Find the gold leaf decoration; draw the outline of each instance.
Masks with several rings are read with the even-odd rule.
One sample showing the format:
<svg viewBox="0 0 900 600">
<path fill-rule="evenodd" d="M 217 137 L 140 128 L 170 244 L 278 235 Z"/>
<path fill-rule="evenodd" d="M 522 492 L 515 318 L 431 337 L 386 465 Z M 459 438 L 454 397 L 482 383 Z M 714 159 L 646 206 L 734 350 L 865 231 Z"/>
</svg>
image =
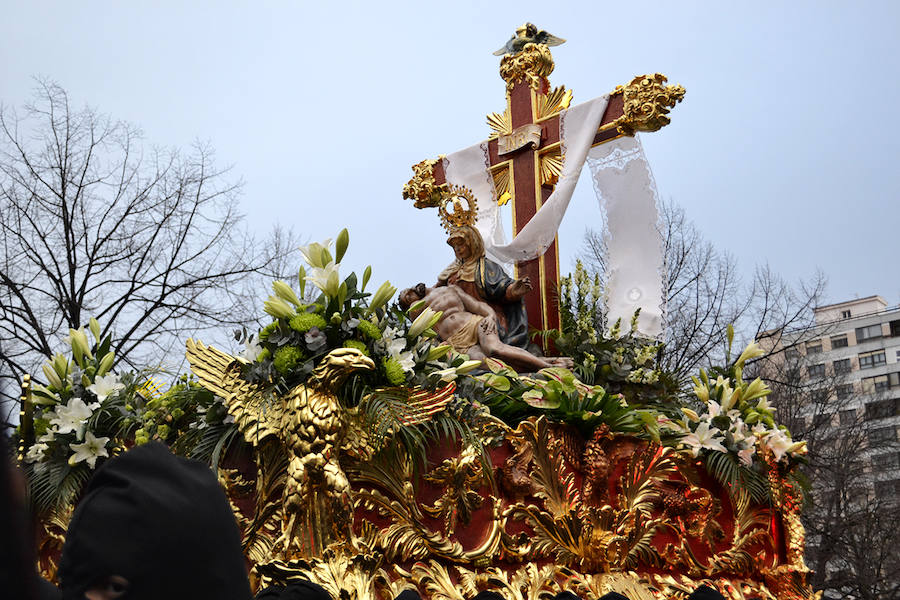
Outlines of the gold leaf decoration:
<svg viewBox="0 0 900 600">
<path fill-rule="evenodd" d="M 563 167 L 563 158 L 559 145 L 549 151 L 545 152 L 540 155 L 540 181 L 542 185 L 554 185 L 557 183 Z"/>
<path fill-rule="evenodd" d="M 512 133 L 511 117 L 509 107 L 501 113 L 494 112 L 487 115 L 487 123 L 492 131 L 488 139 L 495 139 L 502 135 L 508 135 Z"/>
<path fill-rule="evenodd" d="M 564 86 L 559 86 L 547 94 L 537 94 L 535 98 L 534 113 L 536 122 L 554 116 L 562 110 L 568 108 L 573 98 L 573 94 L 571 90 L 566 90 Z"/>
</svg>

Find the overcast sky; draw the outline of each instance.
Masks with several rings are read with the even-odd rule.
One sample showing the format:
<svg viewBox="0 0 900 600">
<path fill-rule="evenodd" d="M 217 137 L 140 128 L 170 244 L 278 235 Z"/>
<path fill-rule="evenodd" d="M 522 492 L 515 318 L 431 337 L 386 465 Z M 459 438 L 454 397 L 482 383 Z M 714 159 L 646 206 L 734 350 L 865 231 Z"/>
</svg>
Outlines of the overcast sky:
<svg viewBox="0 0 900 600">
<path fill-rule="evenodd" d="M 332 238 L 342 226 L 351 230 L 348 266 L 360 269 L 371 262 L 375 284 L 386 278 L 401 286 L 433 278 L 451 259 L 434 210 L 418 211 L 400 197 L 413 163 L 474 144 L 488 136 L 485 113 L 504 110 L 504 87 L 493 52 L 526 20 L 569 41 L 552 51 L 557 64 L 550 83 L 574 89 L 576 103 L 608 92 L 638 74 L 661 72 L 687 89 L 686 99 L 672 111 L 672 125 L 642 138 L 662 197 L 677 200 L 715 246 L 736 256 L 745 276 L 763 262 L 793 281 L 820 269 L 828 276 L 830 301 L 881 293 L 892 306 L 900 302 L 900 204 L 898 198 L 900 143 L 900 2 L 494 2 L 118 2 L 6 2 L 0 20 L 0 102 L 19 106 L 32 93 L 35 75 L 52 79 L 65 88 L 76 106 L 86 104 L 142 127 L 149 144 L 184 147 L 197 139 L 211 142 L 221 164 L 233 165 L 233 175 L 245 181 L 242 206 L 251 227 L 262 236 L 276 223 L 291 226 L 307 239 Z M 561 230 L 561 269 L 571 271 L 587 224 L 600 221 L 592 191 L 583 178 Z"/>
</svg>

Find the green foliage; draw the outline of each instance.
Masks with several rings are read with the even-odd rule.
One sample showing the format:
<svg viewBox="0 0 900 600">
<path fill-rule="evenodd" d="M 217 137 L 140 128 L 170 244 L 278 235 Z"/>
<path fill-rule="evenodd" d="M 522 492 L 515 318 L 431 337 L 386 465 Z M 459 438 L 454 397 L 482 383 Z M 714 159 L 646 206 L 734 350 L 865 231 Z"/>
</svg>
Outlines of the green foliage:
<svg viewBox="0 0 900 600">
<path fill-rule="evenodd" d="M 364 354 L 368 356 L 370 354 L 368 350 L 367 346 L 364 342 L 357 340 L 348 340 L 344 342 L 344 347 L 357 349 Z"/>
<path fill-rule="evenodd" d="M 405 375 L 402 367 L 395 357 L 385 357 L 382 361 L 382 365 L 387 382 L 391 385 L 396 386 L 403 384 L 405 381 Z"/>
<path fill-rule="evenodd" d="M 299 362 L 303 360 L 304 354 L 302 350 L 295 346 L 286 346 L 276 349 L 273 360 L 273 365 L 278 372 L 283 375 L 287 374 L 294 370 Z"/>
<path fill-rule="evenodd" d="M 289 324 L 292 330 L 300 333 L 304 333 L 315 327 L 321 329 L 325 328 L 327 324 L 324 318 L 320 315 L 316 313 L 299 313 L 290 319 Z"/>
<path fill-rule="evenodd" d="M 535 377 L 520 376 L 503 362 L 495 359 L 491 359 L 487 362 L 491 372 L 473 377 L 470 383 L 461 383 L 458 393 L 471 398 L 477 398 L 490 409 L 491 413 L 513 427 L 528 417 L 545 415 L 552 420 L 576 425 L 586 437 L 600 424 L 606 424 L 612 431 L 653 436 L 655 417 L 649 420 L 643 418 L 646 411 L 628 405 L 622 395 L 609 393 L 601 386 L 588 386 L 577 380 L 571 371 L 560 368 L 549 368 L 541 370 Z"/>
<path fill-rule="evenodd" d="M 357 324 L 358 331 L 367 338 L 373 340 L 381 339 L 382 332 L 377 325 L 368 320 L 364 319 Z"/>
<path fill-rule="evenodd" d="M 621 322 L 616 322 L 608 330 L 602 311 L 602 289 L 597 275 L 591 278 L 579 260 L 574 273 L 562 278 L 559 291 L 561 329 L 541 331 L 537 335 L 545 340 L 551 340 L 561 355 L 572 357 L 575 362 L 574 373 L 588 384 L 598 383 L 613 393 L 622 393 L 633 403 L 657 403 L 673 401 L 678 391 L 673 378 L 655 367 L 656 358 L 661 347 L 656 341 L 641 338 L 637 333 L 637 312 L 632 320 L 630 331 L 622 333 Z"/>
</svg>

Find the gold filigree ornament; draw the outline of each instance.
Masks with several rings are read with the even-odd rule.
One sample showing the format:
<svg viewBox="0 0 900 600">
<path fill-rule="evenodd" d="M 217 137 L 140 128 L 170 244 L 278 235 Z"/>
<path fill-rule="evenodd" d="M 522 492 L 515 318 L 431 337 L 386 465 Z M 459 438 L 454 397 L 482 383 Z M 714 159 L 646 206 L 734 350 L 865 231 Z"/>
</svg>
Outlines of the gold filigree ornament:
<svg viewBox="0 0 900 600">
<path fill-rule="evenodd" d="M 652 75 L 637 76 L 629 83 L 623 86 L 617 86 L 615 92 L 622 92 L 624 96 L 624 115 L 618 119 L 614 123 L 620 133 L 631 136 L 637 131 L 653 132 L 670 123 L 669 110 L 684 98 L 685 90 L 682 85 L 665 85 L 667 78 L 659 73 Z"/>
<path fill-rule="evenodd" d="M 472 191 L 464 186 L 450 185 L 440 201 L 439 207 L 439 214 L 442 225 L 448 233 L 453 229 L 469 225 L 474 225 L 477 215 L 477 201 Z M 467 204 L 463 209 L 463 202 Z M 448 208 L 452 206 L 452 211 Z"/>
<path fill-rule="evenodd" d="M 445 186 L 437 186 L 434 177 L 434 167 L 439 161 L 434 159 L 426 159 L 413 166 L 414 176 L 403 186 L 403 199 L 413 199 L 415 208 L 423 208 L 436 207 L 440 204 Z"/>
<path fill-rule="evenodd" d="M 538 43 L 527 43 L 522 50 L 514 54 L 507 55 L 502 58 L 500 66 L 500 75 L 507 84 L 507 91 L 511 90 L 519 82 L 527 82 L 531 88 L 539 91 L 543 83 L 552 72 L 555 65 L 550 51 L 547 45 Z"/>
</svg>

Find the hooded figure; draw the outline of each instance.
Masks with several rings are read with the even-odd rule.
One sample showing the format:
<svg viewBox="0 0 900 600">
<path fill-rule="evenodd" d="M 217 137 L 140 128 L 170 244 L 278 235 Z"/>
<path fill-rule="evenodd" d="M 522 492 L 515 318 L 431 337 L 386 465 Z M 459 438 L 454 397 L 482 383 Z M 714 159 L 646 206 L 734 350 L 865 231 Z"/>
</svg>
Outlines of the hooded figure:
<svg viewBox="0 0 900 600">
<path fill-rule="evenodd" d="M 464 226 L 453 229 L 446 242 L 453 247 L 457 257 L 455 261 L 441 272 L 436 285 L 457 285 L 470 295 L 483 301 L 490 305 L 497 317 L 498 333 L 501 341 L 509 345 L 525 348 L 528 346 L 528 323 L 523 299 L 524 293 L 531 288 L 530 281 L 510 278 L 500 265 L 486 258 L 482 236 L 473 226 Z"/>
<path fill-rule="evenodd" d="M 81 600 L 85 598 L 250 600 L 251 594 L 236 521 L 226 496 L 209 467 L 199 462 L 175 456 L 161 443 L 152 443 L 136 447 L 109 461 L 95 473 L 72 517 L 59 565 L 59 578 L 64 600 Z"/>
</svg>

